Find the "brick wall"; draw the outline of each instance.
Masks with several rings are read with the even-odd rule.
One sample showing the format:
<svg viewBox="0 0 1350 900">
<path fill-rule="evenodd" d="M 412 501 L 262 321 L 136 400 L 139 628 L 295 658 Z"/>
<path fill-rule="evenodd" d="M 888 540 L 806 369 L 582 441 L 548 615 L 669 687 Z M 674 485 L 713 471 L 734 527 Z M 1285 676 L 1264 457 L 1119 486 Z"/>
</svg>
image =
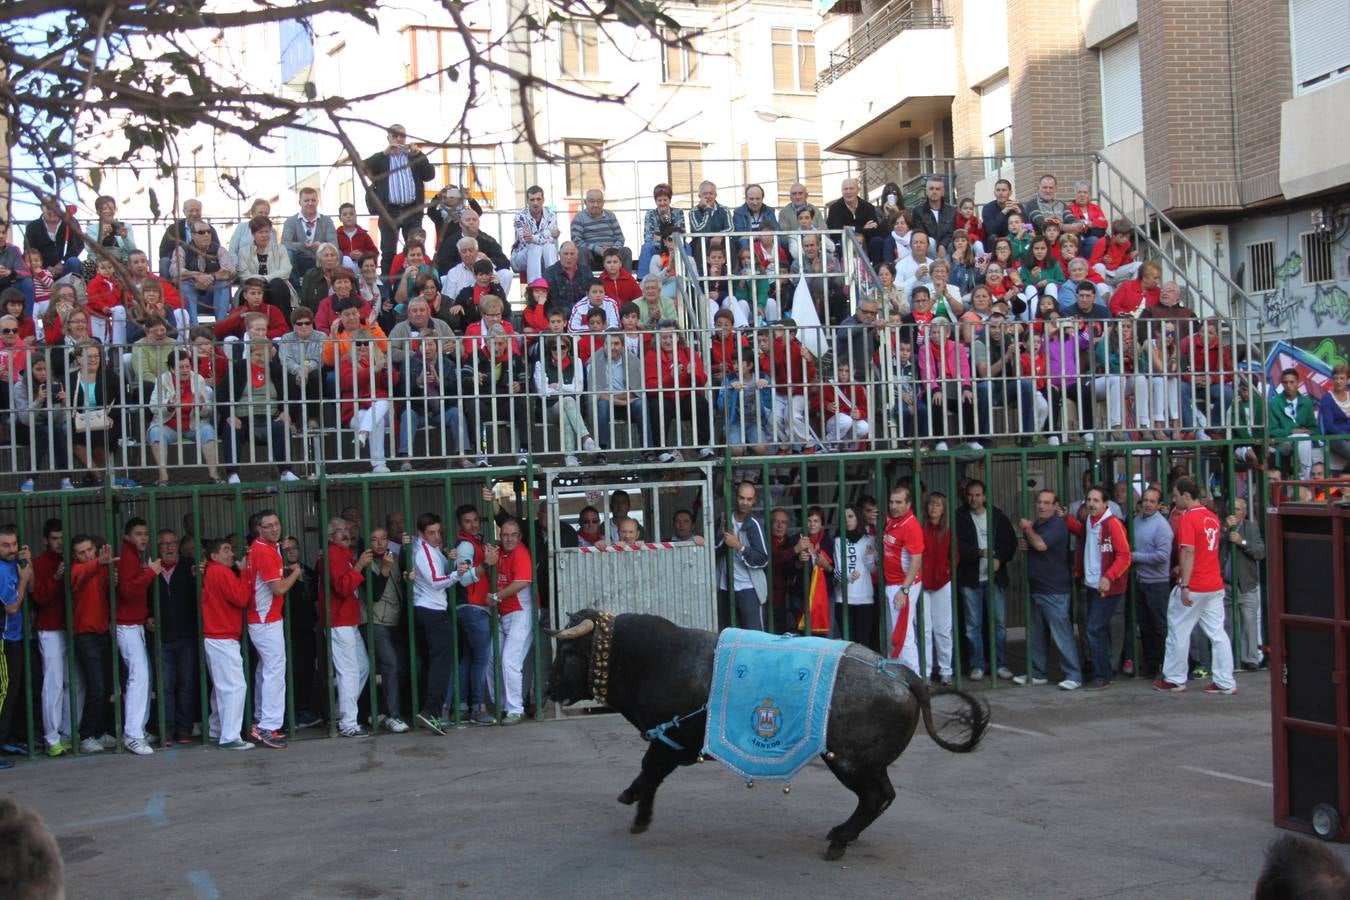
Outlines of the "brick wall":
<svg viewBox="0 0 1350 900">
<path fill-rule="evenodd" d="M 1035 191 L 1037 174 L 1052 171 L 1061 183 L 1071 186 L 1074 180 L 1089 174 L 1085 160 L 1053 159 L 1053 153 L 1082 153 L 1091 147 L 1084 142 L 1088 129 L 1084 105 L 1085 57 L 1076 0 L 1008 0 L 1009 76 L 1012 91 L 1013 149 L 1016 160 L 1015 197 L 1029 198 Z"/>
<path fill-rule="evenodd" d="M 981 99 L 979 93 L 971 88 L 967 75 L 961 37 L 964 32 L 965 11 L 963 0 L 950 0 L 945 6 L 945 12 L 952 17 L 957 49 L 956 62 L 957 69 L 956 90 L 951 109 L 951 120 L 954 155 L 958 157 L 972 157 L 984 153 L 981 123 Z M 984 178 L 984 167 L 981 161 L 967 161 L 958 164 L 956 174 L 958 194 L 967 195 L 971 193 L 976 182 Z"/>
<path fill-rule="evenodd" d="M 1241 13 L 1233 22 L 1233 79 L 1235 83 L 1236 127 L 1240 169 L 1240 198 L 1245 205 L 1279 196 L 1280 105 L 1292 96 L 1292 73 L 1289 46 L 1289 9 L 1287 0 L 1242 0 Z"/>
</svg>

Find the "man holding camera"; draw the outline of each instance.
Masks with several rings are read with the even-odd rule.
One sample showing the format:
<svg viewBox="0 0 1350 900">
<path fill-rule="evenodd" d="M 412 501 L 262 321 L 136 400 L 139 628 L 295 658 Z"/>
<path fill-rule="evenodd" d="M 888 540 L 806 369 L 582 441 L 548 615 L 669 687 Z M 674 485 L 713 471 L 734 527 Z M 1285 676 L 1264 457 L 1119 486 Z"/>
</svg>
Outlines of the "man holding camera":
<svg viewBox="0 0 1350 900">
<path fill-rule="evenodd" d="M 371 182 L 367 193 L 369 210 L 378 215 L 381 238 L 380 259 L 382 273 L 387 277 L 397 251 L 398 235 L 401 229 L 405 243 L 413 229 L 420 228 L 424 209 L 423 184 L 435 178 L 435 170 L 423 152 L 408 148 L 406 128 L 394 123 L 387 130 L 388 146 L 362 161 Z"/>
</svg>

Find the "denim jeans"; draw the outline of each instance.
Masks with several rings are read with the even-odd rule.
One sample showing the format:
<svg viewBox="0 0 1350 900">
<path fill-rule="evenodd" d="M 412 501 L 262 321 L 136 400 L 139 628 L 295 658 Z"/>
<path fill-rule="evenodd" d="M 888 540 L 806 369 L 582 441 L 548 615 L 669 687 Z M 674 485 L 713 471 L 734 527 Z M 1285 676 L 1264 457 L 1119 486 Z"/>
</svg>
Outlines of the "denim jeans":
<svg viewBox="0 0 1350 900">
<path fill-rule="evenodd" d="M 434 427 L 440 426 L 444 421 L 446 442 L 443 446 L 439 435 L 428 438 L 428 456 L 464 452 L 467 442 L 460 410 L 457 406 L 440 407 L 435 401 L 427 404 L 411 403 L 404 406 L 400 422 L 397 451 L 398 456 L 408 456 L 414 436 L 424 423 Z M 435 452 L 439 449 L 441 454 Z"/>
<path fill-rule="evenodd" d="M 921 437 L 926 437 L 929 429 L 929 413 L 927 405 L 921 398 L 917 398 L 913 408 L 907 406 L 901 401 L 894 412 L 898 417 L 901 434 L 906 438 Z"/>
<path fill-rule="evenodd" d="M 989 583 L 982 582 L 976 586 L 964 586 L 960 588 L 965 618 L 965 634 L 970 646 L 969 668 L 986 668 L 988 664 L 985 643 L 984 627 L 986 622 L 985 603 Z M 996 666 L 1007 667 L 1006 629 L 1005 625 L 1006 601 L 1004 590 L 995 582 L 993 590 Z"/>
<path fill-rule="evenodd" d="M 641 399 L 634 398 L 625 407 L 620 407 L 618 417 L 613 416 L 614 405 L 606 400 L 596 400 L 596 408 L 595 438 L 602 449 L 611 449 L 611 418 L 616 419 L 615 426 L 616 433 L 622 426 L 618 423 L 627 422 L 630 436 L 628 444 L 631 449 L 638 449 L 649 446 L 647 417 L 644 404 Z M 638 429 L 640 435 L 640 445 L 633 439 L 632 428 Z"/>
<path fill-rule="evenodd" d="M 200 306 L 208 304 L 218 322 L 227 317 L 231 309 L 231 289 L 228 282 L 218 281 L 209 289 L 199 289 L 185 281 L 182 285 L 181 293 L 184 305 L 188 313 L 191 324 L 197 325 Z"/>
<path fill-rule="evenodd" d="M 1232 405 L 1235 394 L 1234 389 L 1230 384 L 1215 383 L 1210 385 L 1207 391 L 1203 390 L 1196 391 L 1189 383 L 1182 383 L 1181 388 L 1181 412 L 1182 424 L 1185 429 L 1193 429 L 1195 422 L 1195 408 L 1198 404 L 1206 417 L 1206 428 L 1218 428 L 1222 423 L 1222 418 L 1226 410 Z"/>
<path fill-rule="evenodd" d="M 163 689 L 164 716 L 166 724 L 174 730 L 175 736 L 188 737 L 191 733 L 196 711 L 198 679 L 197 644 L 195 639 L 187 638 L 162 642 L 160 662 Z"/>
<path fill-rule="evenodd" d="M 490 614 L 486 607 L 465 604 L 458 607 L 458 624 L 463 641 L 459 667 L 460 695 L 457 699 L 460 703 L 468 703 L 471 712 L 486 704 L 487 700 L 486 685 L 491 644 L 491 631 Z M 447 685 L 447 697 L 452 692 Z"/>
<path fill-rule="evenodd" d="M 976 386 L 977 418 L 980 434 L 995 434 L 993 418 L 993 412 L 995 408 L 1006 405 L 1008 397 L 1011 393 L 1011 383 L 1004 381 L 979 381 Z M 1028 435 L 1035 434 L 1034 383 L 1029 379 L 1017 379 L 1018 402 L 1022 433 Z"/>
<path fill-rule="evenodd" d="M 1046 678 L 1047 654 L 1046 626 L 1049 630 L 1049 639 L 1055 643 L 1060 659 L 1060 665 L 1066 679 L 1082 683 L 1082 675 L 1076 643 L 1070 618 L 1070 594 L 1032 594 L 1032 622 L 1033 633 L 1032 673 L 1035 678 Z"/>
<path fill-rule="evenodd" d="M 1084 590 L 1088 607 L 1088 638 L 1094 681 L 1112 682 L 1114 673 L 1111 650 L 1111 622 L 1123 594 L 1102 596 L 1097 589 L 1085 586 Z"/>
</svg>

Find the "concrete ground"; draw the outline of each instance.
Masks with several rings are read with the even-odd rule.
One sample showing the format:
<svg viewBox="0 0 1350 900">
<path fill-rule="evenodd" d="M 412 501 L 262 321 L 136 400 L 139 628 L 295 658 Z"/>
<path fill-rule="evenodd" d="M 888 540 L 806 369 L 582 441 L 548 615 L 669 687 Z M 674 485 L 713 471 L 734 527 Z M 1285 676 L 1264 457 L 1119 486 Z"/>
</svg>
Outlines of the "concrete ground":
<svg viewBox="0 0 1350 900">
<path fill-rule="evenodd" d="M 636 772 L 644 744 L 617 716 L 586 716 L 510 728 L 466 728 L 441 738 L 419 733 L 374 738 L 295 741 L 287 751 L 178 749 L 143 759 L 121 754 L 23 764 L 0 776 L 0 787 L 41 811 L 64 851 L 69 896 L 76 898 L 232 897 L 780 897 L 1231 898 L 1248 896 L 1273 828 L 1267 674 L 1242 675 L 1237 696 L 1161 695 L 1130 679 L 1101 694 L 1034 688 L 987 690 L 995 725 L 979 753 L 949 755 L 920 734 L 892 768 L 898 799 L 837 864 L 823 861 L 824 833 L 850 813 L 854 799 L 819 762 L 800 772 L 788 797 L 772 782 L 749 789 L 716 762 L 679 771 L 661 788 L 650 833 L 629 835 L 632 810 L 614 801 Z"/>
</svg>

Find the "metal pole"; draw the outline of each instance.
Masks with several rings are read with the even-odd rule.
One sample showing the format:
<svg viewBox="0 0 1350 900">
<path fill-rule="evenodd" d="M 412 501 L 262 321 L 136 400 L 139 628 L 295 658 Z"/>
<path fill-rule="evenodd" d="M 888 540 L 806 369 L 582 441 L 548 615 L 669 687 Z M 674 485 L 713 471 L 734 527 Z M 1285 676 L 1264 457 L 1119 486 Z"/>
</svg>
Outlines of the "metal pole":
<svg viewBox="0 0 1350 900">
<path fill-rule="evenodd" d="M 209 713 L 208 678 L 204 640 L 204 629 L 201 602 L 196 602 L 195 612 L 197 623 L 197 636 L 200 716 L 199 729 L 199 736 L 203 746 L 209 741 Z M 193 569 L 196 586 L 196 596 L 200 598 L 202 594 L 203 571 L 205 560 L 203 555 L 204 547 L 204 537 L 201 533 L 201 505 L 200 488 L 194 486 L 191 490 L 191 521 L 197 555 Z"/>
</svg>

